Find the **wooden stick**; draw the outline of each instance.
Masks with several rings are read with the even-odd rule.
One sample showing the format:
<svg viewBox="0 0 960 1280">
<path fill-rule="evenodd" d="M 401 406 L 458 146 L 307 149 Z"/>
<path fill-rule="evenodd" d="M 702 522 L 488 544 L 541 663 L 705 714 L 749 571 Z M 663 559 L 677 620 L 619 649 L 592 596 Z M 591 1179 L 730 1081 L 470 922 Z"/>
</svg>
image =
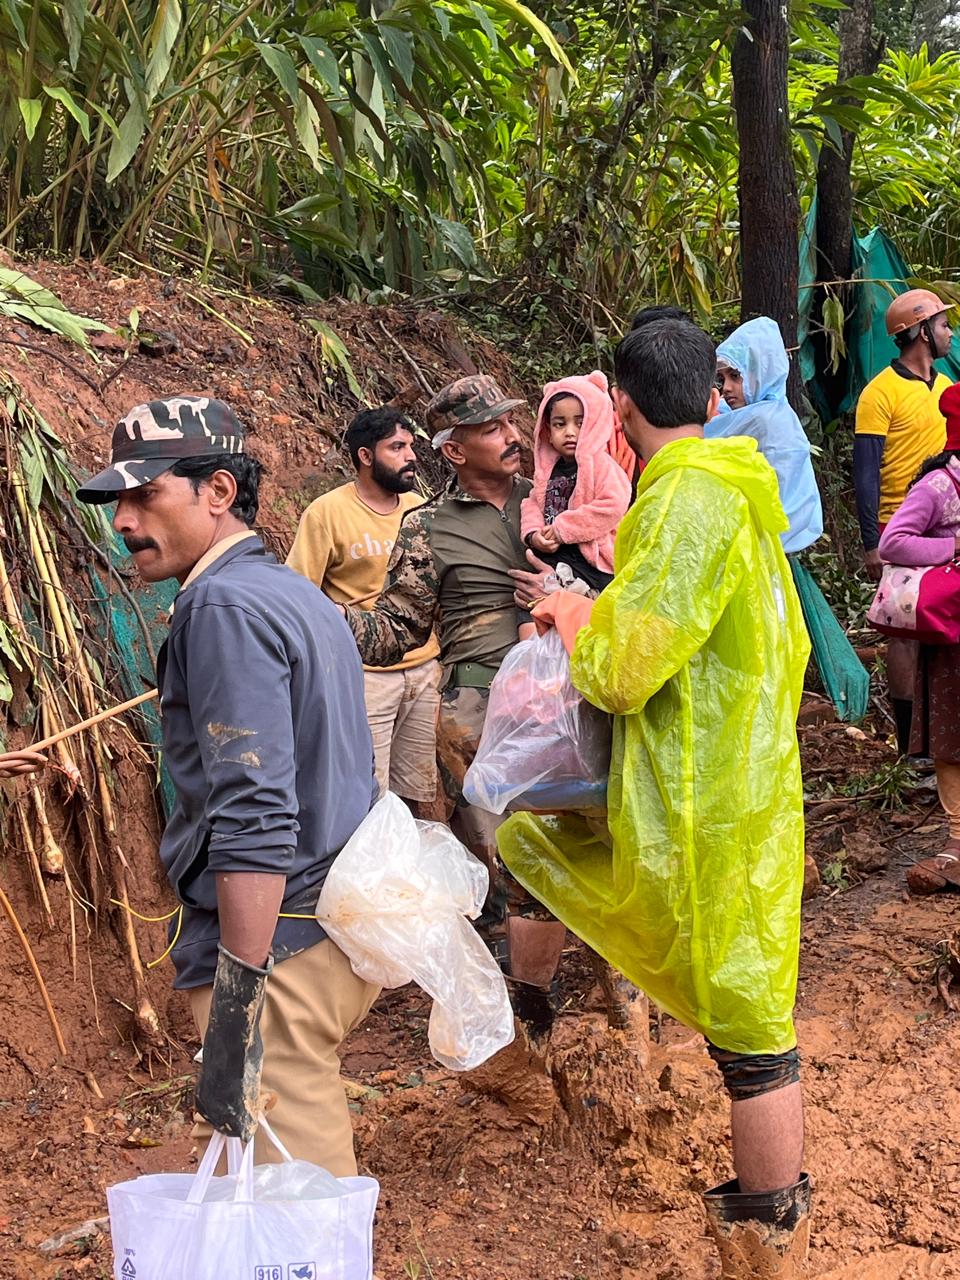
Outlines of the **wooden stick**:
<svg viewBox="0 0 960 1280">
<path fill-rule="evenodd" d="M 152 699 L 158 696 L 158 690 L 153 689 L 92 716 L 51 736 L 29 746 L 24 750 L 35 751 L 41 751 L 57 743 L 63 739 L 70 737 L 106 720 L 112 718 Z"/>
<path fill-rule="evenodd" d="M 29 943 L 12 906 L 4 891 L 0 887 L 0 903 L 16 933 L 38 986 L 42 1000 L 53 1029 L 58 1047 L 62 1056 L 66 1057 L 67 1052 L 59 1024 L 44 981 Z"/>
</svg>

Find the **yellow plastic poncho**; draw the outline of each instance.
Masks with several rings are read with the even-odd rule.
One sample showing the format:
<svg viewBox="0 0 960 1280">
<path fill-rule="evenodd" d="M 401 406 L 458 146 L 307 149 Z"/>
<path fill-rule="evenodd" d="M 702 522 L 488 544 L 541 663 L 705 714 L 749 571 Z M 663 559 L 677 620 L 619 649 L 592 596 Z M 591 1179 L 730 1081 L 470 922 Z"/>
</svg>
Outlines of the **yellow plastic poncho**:
<svg viewBox="0 0 960 1280">
<path fill-rule="evenodd" d="M 575 814 L 549 818 L 517 813 L 498 830 L 499 850 L 509 870 L 555 915 L 673 1016 L 729 1051 L 772 1054 L 792 1048 L 803 873 L 802 783 L 795 725 L 810 644 L 779 535 L 787 526 L 774 472 L 747 438 L 673 441 L 655 455 L 639 480 L 637 499 L 620 527 L 615 548 L 615 580 L 597 599 L 589 625 L 579 633 L 571 661 L 573 682 L 591 702 L 615 714 L 613 751 L 608 792 L 608 835 Z"/>
</svg>

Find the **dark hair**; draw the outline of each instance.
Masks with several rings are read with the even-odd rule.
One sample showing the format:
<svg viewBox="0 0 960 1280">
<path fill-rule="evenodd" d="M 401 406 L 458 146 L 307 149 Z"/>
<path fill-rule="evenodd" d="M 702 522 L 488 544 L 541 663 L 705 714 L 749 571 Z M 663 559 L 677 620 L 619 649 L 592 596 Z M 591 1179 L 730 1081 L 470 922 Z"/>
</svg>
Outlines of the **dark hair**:
<svg viewBox="0 0 960 1280">
<path fill-rule="evenodd" d="M 561 391 L 551 396 L 544 407 L 541 417 L 542 422 L 549 422 L 549 418 L 553 408 L 558 402 L 564 399 L 572 398 L 581 402 L 579 397 L 574 391 Z"/>
<path fill-rule="evenodd" d="M 715 345 L 708 335 L 690 321 L 667 318 L 650 321 L 629 332 L 618 345 L 613 355 L 616 383 L 631 399 L 639 411 L 652 426 L 666 429 L 703 422 L 716 377 Z"/>
<path fill-rule="evenodd" d="M 952 459 L 960 459 L 960 450 L 946 449 L 940 453 L 927 458 L 922 464 L 911 482 L 911 487 L 924 477 L 934 471 L 945 468 Z"/>
<path fill-rule="evenodd" d="M 224 453 L 184 458 L 176 462 L 170 470 L 173 475 L 190 480 L 195 493 L 199 492 L 201 484 L 206 481 L 217 471 L 227 471 L 233 476 L 237 485 L 236 500 L 229 510 L 250 528 L 255 522 L 259 506 L 259 483 L 263 469 L 261 463 L 247 454 Z"/>
<path fill-rule="evenodd" d="M 631 323 L 631 331 L 638 329 L 651 322 L 664 319 L 685 321 L 689 323 L 694 323 L 688 313 L 678 306 L 666 304 L 646 306 L 636 313 Z"/>
<path fill-rule="evenodd" d="M 348 426 L 343 438 L 355 467 L 359 469 L 359 450 L 364 447 L 373 450 L 378 442 L 392 436 L 399 426 L 413 432 L 413 427 L 409 419 L 400 411 L 389 406 L 383 406 L 378 408 L 363 410 L 355 416 Z"/>
</svg>

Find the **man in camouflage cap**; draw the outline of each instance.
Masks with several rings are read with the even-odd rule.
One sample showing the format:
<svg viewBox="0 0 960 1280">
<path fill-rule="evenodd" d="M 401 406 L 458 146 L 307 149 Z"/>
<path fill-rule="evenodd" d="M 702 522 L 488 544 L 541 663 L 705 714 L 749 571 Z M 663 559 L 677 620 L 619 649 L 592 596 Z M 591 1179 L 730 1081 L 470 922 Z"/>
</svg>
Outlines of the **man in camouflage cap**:
<svg viewBox="0 0 960 1280">
<path fill-rule="evenodd" d="M 388 567 L 383 592 L 371 611 L 341 606 L 366 664 L 384 666 L 397 662 L 409 650 L 424 644 L 434 629 L 438 635 L 444 676 L 437 740 L 438 757 L 445 790 L 455 809 L 451 825 L 467 846 L 489 867 L 492 882 L 489 907 L 508 928 L 510 972 L 518 980 L 537 969 L 542 973 L 545 956 L 558 963 L 565 930 L 556 921 L 505 913 L 508 899 L 525 911 L 531 906 L 527 895 L 505 876 L 499 863 L 495 834 L 501 819 L 463 802 L 462 782 L 479 744 L 492 678 L 518 638 L 518 624 L 530 617 L 516 610 L 512 572 L 530 570 L 520 532 L 520 504 L 532 486 L 522 475 L 521 441 L 509 415 L 524 402 L 506 395 L 491 376 L 471 374 L 444 387 L 427 405 L 426 421 L 433 443 L 456 473 L 446 487 L 404 518 Z M 543 1001 L 533 998 L 534 1017 L 543 1016 Z"/>
<path fill-rule="evenodd" d="M 181 395 L 136 406 L 119 421 L 113 433 L 110 465 L 77 490 L 77 498 L 84 503 L 104 503 L 114 501 L 121 491 L 139 487 L 168 471 L 179 459 L 244 453 L 244 431 L 234 412 L 221 401 L 202 396 Z"/>
<path fill-rule="evenodd" d="M 259 1084 L 278 1095 L 272 1126 L 294 1157 L 320 1164 L 339 1176 L 356 1173 L 351 1123 L 335 1050 L 345 1035 L 367 1012 L 378 990 L 360 979 L 314 918 L 316 903 L 329 868 L 376 799 L 372 743 L 365 712 L 361 666 L 355 643 L 332 603 L 309 581 L 276 561 L 251 528 L 258 511 L 259 464 L 244 452 L 244 430 L 228 406 L 209 397 L 181 395 L 135 407 L 114 431 L 111 464 L 78 489 L 81 502 L 116 502 L 113 524 L 146 581 L 174 578 L 180 585 L 167 639 L 158 658 L 164 757 L 176 797 L 158 852 L 181 909 L 172 953 L 175 987 L 186 990 L 204 1044 L 196 1107 L 214 1129 L 248 1140 L 256 1134 L 258 1163 L 280 1158 L 257 1131 Z"/>
<path fill-rule="evenodd" d="M 508 416 L 513 410 L 522 406 L 523 401 L 506 397 L 492 377 L 477 374 L 460 378 L 442 389 L 429 403 L 426 411 L 427 425 L 431 434 L 433 447 L 439 450 L 444 443 L 451 439 L 456 426 L 475 426 Z"/>
</svg>

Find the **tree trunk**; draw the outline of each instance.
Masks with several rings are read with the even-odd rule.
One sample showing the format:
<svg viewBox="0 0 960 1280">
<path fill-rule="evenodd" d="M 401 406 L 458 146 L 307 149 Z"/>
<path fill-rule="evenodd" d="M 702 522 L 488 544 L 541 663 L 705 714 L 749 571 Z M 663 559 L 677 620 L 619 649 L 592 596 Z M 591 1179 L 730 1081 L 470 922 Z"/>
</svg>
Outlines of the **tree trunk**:
<svg viewBox="0 0 960 1280">
<path fill-rule="evenodd" d="M 848 281 L 852 272 L 853 201 L 850 174 L 856 134 L 850 130 L 841 130 L 839 149 L 825 141 L 821 146 L 818 163 L 816 239 L 817 247 L 817 280 L 823 282 Z M 873 39 L 874 0 L 851 0 L 850 6 L 841 17 L 839 26 L 840 48 L 837 79 L 838 84 L 853 77 L 875 74 L 885 43 Z M 828 412 L 835 412 L 845 395 L 847 375 L 843 360 L 835 369 L 825 331 L 813 335 L 820 389 Z M 845 315 L 849 315 L 852 292 L 849 286 L 834 285 L 832 291 L 839 299 Z M 825 290 L 818 290 L 814 311 L 819 314 L 828 295 Z M 854 94 L 841 101 L 859 106 L 863 101 Z"/>
<path fill-rule="evenodd" d="M 799 202 L 790 142 L 787 91 L 788 45 L 787 5 L 780 0 L 744 0 L 748 33 L 738 32 L 732 55 L 733 97 L 739 140 L 739 190 L 741 261 L 741 321 L 766 314 L 778 322 L 787 349 L 797 347 L 797 330 Z M 790 397 L 796 408 L 803 393 L 795 360 L 791 360 Z"/>
<path fill-rule="evenodd" d="M 851 130 L 841 130 L 841 150 L 824 143 L 821 147 L 818 164 L 817 186 L 818 198 L 817 223 L 818 275 L 819 280 L 846 280 L 850 277 L 852 234 L 852 193 L 850 174 L 855 135 Z M 837 83 L 855 77 L 875 74 L 883 49 L 883 41 L 875 42 L 872 33 L 874 0 L 851 0 L 850 7 L 842 14 L 839 26 L 840 48 Z M 863 101 L 852 95 L 843 101 L 860 106 Z"/>
</svg>

